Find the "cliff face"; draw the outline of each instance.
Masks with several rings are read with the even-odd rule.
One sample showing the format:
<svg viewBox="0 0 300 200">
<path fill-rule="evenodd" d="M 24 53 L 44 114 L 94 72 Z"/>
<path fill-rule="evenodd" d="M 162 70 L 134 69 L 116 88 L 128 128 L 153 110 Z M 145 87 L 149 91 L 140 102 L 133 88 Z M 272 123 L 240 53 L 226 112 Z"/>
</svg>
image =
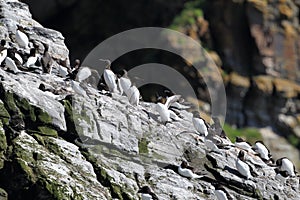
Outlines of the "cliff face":
<svg viewBox="0 0 300 200">
<path fill-rule="evenodd" d="M 217 181 L 225 186 L 227 191 L 236 199 L 276 199 L 280 198 L 299 199 L 299 181 L 298 177 L 286 179 L 286 184 L 274 178 L 276 174 L 272 167 L 265 164 L 258 156 L 247 154 L 247 161 L 251 167 L 255 168 L 257 173 L 253 179 L 247 181 L 236 172 L 235 162 L 239 149 L 233 146 L 229 140 L 222 140 L 228 148 L 211 150 L 201 141 L 196 142 L 193 135 L 192 114 L 186 111 L 178 111 L 181 116 L 181 120 L 164 125 L 160 123 L 158 116 L 154 109 L 155 104 L 142 102 L 136 107 L 130 105 L 126 97 L 115 94 L 111 97 L 100 94 L 97 90 L 87 86 L 89 97 L 84 97 L 74 93 L 68 82 L 58 76 L 58 64 L 54 61 L 52 75 L 27 72 L 15 74 L 6 71 L 0 67 L 0 120 L 0 195 L 2 199 L 100 199 L 139 199 L 137 192 L 141 185 L 149 185 L 160 199 L 215 199 L 212 183 Z M 68 51 L 65 46 L 61 34 L 55 31 L 44 28 L 32 19 L 27 6 L 16 0 L 0 0 L 1 9 L 2 33 L 12 46 L 17 46 L 13 38 L 9 37 L 15 34 L 15 25 L 20 23 L 26 27 L 25 31 L 34 42 L 47 42 L 50 46 L 50 53 L 53 58 L 67 58 Z M 188 179 L 165 167 L 170 164 L 179 165 L 182 159 L 187 160 L 203 177 L 199 179 Z M 56 94 L 39 90 L 40 82 L 55 90 Z"/>
</svg>

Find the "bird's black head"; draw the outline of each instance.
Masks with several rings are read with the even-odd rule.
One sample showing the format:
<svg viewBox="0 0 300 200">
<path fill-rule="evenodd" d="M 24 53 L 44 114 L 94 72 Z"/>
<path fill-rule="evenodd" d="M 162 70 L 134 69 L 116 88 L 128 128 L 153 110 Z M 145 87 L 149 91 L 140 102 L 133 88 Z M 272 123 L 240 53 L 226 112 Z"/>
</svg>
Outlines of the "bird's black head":
<svg viewBox="0 0 300 200">
<path fill-rule="evenodd" d="M 245 154 L 246 153 L 242 150 L 241 150 L 238 155 L 238 157 L 240 160 L 244 160 Z"/>
<path fill-rule="evenodd" d="M 149 186 L 144 186 L 138 190 L 138 193 L 143 193 L 150 194 L 151 192 L 151 188 L 150 190 Z"/>
<path fill-rule="evenodd" d="M 186 161 L 182 161 L 181 166 L 181 168 L 187 168 L 188 167 L 188 163 Z"/>
<path fill-rule="evenodd" d="M 6 44 L 6 40 L 2 39 L 1 42 L 1 46 L 5 46 Z"/>
<path fill-rule="evenodd" d="M 284 157 L 276 160 L 276 164 L 277 166 L 281 166 L 282 165 L 282 161 L 284 158 Z"/>
<path fill-rule="evenodd" d="M 244 142 L 246 141 L 242 138 L 237 136 L 236 138 L 236 142 Z"/>
<path fill-rule="evenodd" d="M 36 49 L 35 48 L 31 48 L 30 51 L 30 56 L 35 56 L 36 52 Z"/>
<path fill-rule="evenodd" d="M 170 91 L 172 90 L 167 89 L 165 90 L 164 91 L 164 92 L 168 98 L 169 97 L 175 95 L 174 92 Z"/>
</svg>

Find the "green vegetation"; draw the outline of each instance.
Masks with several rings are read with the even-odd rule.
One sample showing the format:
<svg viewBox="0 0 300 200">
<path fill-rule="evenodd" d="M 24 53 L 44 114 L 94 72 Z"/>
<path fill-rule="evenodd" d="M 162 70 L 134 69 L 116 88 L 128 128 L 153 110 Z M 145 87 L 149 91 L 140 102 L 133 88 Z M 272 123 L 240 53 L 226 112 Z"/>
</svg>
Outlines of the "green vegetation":
<svg viewBox="0 0 300 200">
<path fill-rule="evenodd" d="M 142 138 L 139 142 L 138 144 L 139 150 L 140 155 L 141 153 L 148 154 L 148 147 L 147 146 L 149 142 L 145 139 L 147 138 Z"/>
<path fill-rule="evenodd" d="M 287 136 L 287 139 L 290 144 L 299 149 L 300 149 L 300 139 L 295 135 L 291 134 Z"/>
<path fill-rule="evenodd" d="M 190 26 L 196 24 L 198 17 L 202 17 L 203 15 L 202 9 L 204 2 L 204 0 L 195 0 L 193 1 L 192 1 L 185 3 L 184 7 L 180 14 L 176 17 L 170 27 L 171 28 L 176 30 L 180 27 L 185 27 Z"/>
<path fill-rule="evenodd" d="M 234 128 L 227 124 L 224 124 L 224 130 L 226 133 L 227 137 L 233 142 L 235 142 L 236 135 L 237 136 L 241 136 L 247 140 L 247 142 L 251 143 L 251 144 L 255 143 L 255 141 L 259 140 L 263 140 L 261 134 L 258 129 L 254 128 L 249 128 L 251 127 L 239 129 Z"/>
</svg>

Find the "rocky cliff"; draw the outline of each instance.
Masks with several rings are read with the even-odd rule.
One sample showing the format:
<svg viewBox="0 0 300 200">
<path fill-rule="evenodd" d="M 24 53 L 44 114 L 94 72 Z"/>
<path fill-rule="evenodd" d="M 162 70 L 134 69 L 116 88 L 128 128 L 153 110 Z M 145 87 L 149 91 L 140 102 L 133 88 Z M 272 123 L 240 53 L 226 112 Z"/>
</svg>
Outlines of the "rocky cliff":
<svg viewBox="0 0 300 200">
<path fill-rule="evenodd" d="M 196 142 L 193 126 L 191 120 L 192 114 L 184 110 L 179 112 L 181 119 L 165 125 L 161 123 L 152 103 L 141 102 L 139 106 L 132 106 L 125 96 L 114 94 L 110 97 L 102 94 L 87 85 L 88 96 L 84 97 L 74 93 L 69 82 L 58 76 L 58 60 L 68 58 L 68 51 L 64 44 L 64 39 L 60 33 L 43 27 L 32 19 L 28 10 L 28 6 L 16 0 L 0 0 L 1 24 L 1 37 L 9 41 L 11 45 L 18 47 L 14 37 L 17 23 L 26 27 L 25 31 L 33 43 L 37 44 L 43 52 L 41 42 L 49 44 L 50 54 L 54 59 L 52 74 L 45 74 L 26 72 L 15 74 L 0 68 L 0 120 L 0 188 L 1 199 L 100 199 L 139 199 L 138 190 L 142 185 L 149 185 L 160 199 L 215 199 L 213 183 L 217 182 L 223 185 L 234 199 L 299 199 L 299 177 L 287 178 L 285 183 L 274 178 L 276 174 L 273 168 L 267 165 L 257 156 L 249 153 L 246 157 L 247 163 L 256 171 L 254 179 L 247 180 L 236 171 L 235 163 L 239 149 L 233 146 L 229 140 L 224 140 L 224 144 L 229 148 L 211 150 L 201 141 Z M 203 177 L 199 179 L 190 179 L 180 176 L 177 172 L 167 168 L 179 165 L 182 160 L 187 160 Z M 41 82 L 55 92 L 43 91 L 38 88 Z"/>
</svg>

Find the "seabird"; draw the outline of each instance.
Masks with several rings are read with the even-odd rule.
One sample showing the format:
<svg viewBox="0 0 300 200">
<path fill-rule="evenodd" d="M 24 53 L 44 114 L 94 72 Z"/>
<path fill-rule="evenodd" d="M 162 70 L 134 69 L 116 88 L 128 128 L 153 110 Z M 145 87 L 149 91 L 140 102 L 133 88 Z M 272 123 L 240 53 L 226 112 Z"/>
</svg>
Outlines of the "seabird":
<svg viewBox="0 0 300 200">
<path fill-rule="evenodd" d="M 177 100 L 182 97 L 179 95 L 174 95 L 174 96 L 167 98 L 165 102 L 165 99 L 161 97 L 157 99 L 156 110 L 160 115 L 161 121 L 162 123 L 166 123 L 170 121 L 171 121 L 170 116 L 170 112 L 169 108 L 171 104 L 177 101 Z"/>
<path fill-rule="evenodd" d="M 17 67 L 17 66 L 13 60 L 9 57 L 6 57 L 5 62 L 7 68 L 12 71 L 16 74 L 16 73 L 21 72 Z"/>
<path fill-rule="evenodd" d="M 194 168 L 188 165 L 189 164 L 185 161 L 182 161 L 181 165 L 178 168 L 178 173 L 182 176 L 187 178 L 191 178 L 193 179 L 198 178 L 202 178 L 203 176 L 198 175 L 194 173 Z"/>
<path fill-rule="evenodd" d="M 81 60 L 77 59 L 75 61 L 74 67 L 70 68 L 68 67 L 66 63 L 65 62 L 65 67 L 67 67 L 69 71 L 67 72 L 69 72 L 68 76 L 71 80 L 75 80 L 78 72 L 80 68 L 80 61 Z"/>
<path fill-rule="evenodd" d="M 276 161 L 276 165 L 277 165 L 280 171 L 285 171 L 289 174 L 288 175 L 293 177 L 294 175 L 295 177 L 295 166 L 293 164 L 288 158 L 284 157 L 282 158 L 281 158 Z"/>
<path fill-rule="evenodd" d="M 240 137 L 236 137 L 236 141 L 235 141 L 234 145 L 239 148 L 244 150 L 253 154 L 255 154 L 255 153 L 252 148 L 251 144 L 247 142 L 242 138 Z"/>
<path fill-rule="evenodd" d="M 174 108 L 179 110 L 183 110 L 191 108 L 190 106 L 184 105 L 183 106 L 184 100 L 185 99 L 181 98 L 179 99 L 175 102 L 173 102 L 170 106 L 170 108 Z M 172 97 L 172 96 L 176 95 L 175 93 L 168 89 L 164 90 L 164 92 L 165 96 L 166 94 L 166 98 Z"/>
<path fill-rule="evenodd" d="M 128 99 L 130 103 L 131 104 L 135 106 L 137 106 L 139 103 L 140 93 L 138 89 L 135 85 L 134 85 L 130 87 L 128 91 Z"/>
<path fill-rule="evenodd" d="M 45 43 L 43 43 L 44 48 L 44 52 L 42 57 L 41 60 L 42 68 L 44 73 L 50 73 L 51 71 L 52 62 L 52 58 L 49 53 L 48 50 L 49 52 L 49 45 Z"/>
<path fill-rule="evenodd" d="M 17 25 L 17 29 L 15 37 L 16 38 L 16 42 L 18 43 L 20 47 L 25 48 L 25 49 L 28 48 L 29 40 L 27 36 L 24 32 L 24 28 L 19 25 Z"/>
<path fill-rule="evenodd" d="M 230 197 L 229 193 L 226 190 L 223 186 L 218 183 L 214 183 L 216 184 L 213 184 L 215 188 L 214 193 L 218 200 L 228 200 L 228 197 Z"/>
<path fill-rule="evenodd" d="M 289 173 L 286 171 L 281 171 L 277 168 L 275 168 L 276 175 L 275 178 L 277 180 L 281 183 L 285 184 L 287 177 L 288 179 Z"/>
<path fill-rule="evenodd" d="M 198 133 L 202 136 L 205 136 L 205 138 L 208 134 L 208 127 L 209 127 L 204 120 L 204 119 L 201 118 L 199 113 L 198 111 L 194 111 L 193 114 L 192 122 L 193 122 L 194 127 Z"/>
<path fill-rule="evenodd" d="M 28 59 L 24 66 L 28 68 L 36 63 L 38 59 L 38 57 L 36 53 L 36 49 L 35 48 L 31 48 L 30 50 L 30 54 Z M 20 61 L 19 58 L 18 60 Z"/>
<path fill-rule="evenodd" d="M 6 57 L 7 55 L 6 41 L 2 39 L 0 45 L 0 66 Z"/>
<path fill-rule="evenodd" d="M 124 74 L 123 75 L 119 80 L 120 90 L 123 91 L 123 92 L 121 92 L 121 96 L 123 93 L 124 92 L 127 96 L 129 96 L 129 90 L 132 84 L 128 76 L 128 74 L 126 70 L 124 68 L 123 70 Z"/>
<path fill-rule="evenodd" d="M 79 82 L 81 82 L 85 80 L 92 75 L 92 73 L 90 69 L 91 68 L 85 67 L 81 67 L 78 72 L 76 76 L 76 80 Z"/>
<path fill-rule="evenodd" d="M 114 93 L 118 92 L 117 91 L 116 76 L 112 70 L 111 69 L 111 62 L 108 60 L 99 59 L 99 60 L 107 62 L 107 64 L 103 74 L 105 82 L 108 87 L 110 92 Z"/>
<path fill-rule="evenodd" d="M 158 198 L 151 190 L 149 186 L 143 186 L 142 188 L 138 190 L 138 193 L 141 193 L 142 200 L 158 200 Z"/>
<path fill-rule="evenodd" d="M 252 178 L 251 171 L 250 173 L 250 168 L 248 164 L 244 162 L 245 160 L 245 154 L 243 150 L 241 150 L 238 155 L 236 162 L 236 167 L 238 171 L 242 176 L 246 177 L 246 179 Z"/>
<path fill-rule="evenodd" d="M 257 141 L 253 146 L 254 151 L 258 153 L 261 158 L 265 161 L 269 161 L 271 158 L 270 152 L 269 151 L 265 145 L 264 145 L 262 141 Z"/>
</svg>

